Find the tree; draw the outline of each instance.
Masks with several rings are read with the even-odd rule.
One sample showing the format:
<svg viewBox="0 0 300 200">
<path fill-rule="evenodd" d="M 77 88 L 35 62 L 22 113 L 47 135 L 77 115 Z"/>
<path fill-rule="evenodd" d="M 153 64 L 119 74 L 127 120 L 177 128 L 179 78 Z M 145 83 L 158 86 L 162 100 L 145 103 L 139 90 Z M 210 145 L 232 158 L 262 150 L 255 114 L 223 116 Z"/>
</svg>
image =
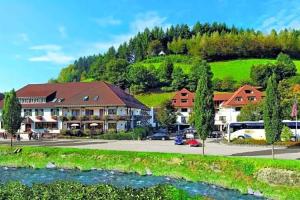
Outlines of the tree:
<svg viewBox="0 0 300 200">
<path fill-rule="evenodd" d="M 267 84 L 268 79 L 274 72 L 276 75 L 276 81 L 278 82 L 286 78 L 296 75 L 296 67 L 295 65 L 288 55 L 281 53 L 280 53 L 277 58 L 277 62 L 275 63 L 269 63 L 265 64 L 253 65 L 251 68 L 250 76 L 254 83 L 261 86 L 265 88 Z"/>
<path fill-rule="evenodd" d="M 282 128 L 282 119 L 280 102 L 280 98 L 278 90 L 278 88 L 276 80 L 276 76 L 273 72 L 273 74 L 268 80 L 266 92 L 266 96 L 264 104 L 264 116 L 263 114 L 265 132 L 266 136 L 267 143 L 272 145 L 272 156 L 274 160 L 274 143 L 279 139 Z"/>
<path fill-rule="evenodd" d="M 186 83 L 186 76 L 183 71 L 181 67 L 176 67 L 173 72 L 172 75 L 172 81 L 171 85 L 172 89 L 176 91 L 177 90 L 179 90 L 185 87 Z"/>
<path fill-rule="evenodd" d="M 237 116 L 237 120 L 240 121 L 258 121 L 263 119 L 263 103 L 261 102 L 257 103 L 252 103 L 248 104 L 243 107 L 242 108 L 239 115 Z"/>
<path fill-rule="evenodd" d="M 23 120 L 21 116 L 21 105 L 18 100 L 16 96 L 16 92 L 13 90 L 11 90 L 11 91 L 5 94 L 3 109 L 2 114 L 4 128 L 7 132 L 11 134 L 11 147 L 12 145 L 12 139 L 13 137 L 20 128 L 22 121 Z"/>
<path fill-rule="evenodd" d="M 213 99 L 212 77 L 213 75 L 210 68 L 210 67 L 206 61 L 199 61 L 198 64 L 200 66 L 200 71 L 199 76 L 201 77 L 198 82 L 197 88 L 195 96 L 194 110 L 195 114 L 195 122 L 196 130 L 203 142 L 203 154 L 204 156 L 204 151 L 205 141 L 209 134 L 213 131 L 214 123 L 214 117 L 215 113 Z"/>
<path fill-rule="evenodd" d="M 114 84 L 124 89 L 128 87 L 128 82 L 127 78 L 128 70 L 128 63 L 126 60 L 122 59 L 111 59 L 106 65 L 106 69 L 105 73 L 106 79 L 107 80 L 113 84 Z"/>
<path fill-rule="evenodd" d="M 160 68 L 159 76 L 160 78 L 160 82 L 161 82 L 166 86 L 170 86 L 172 78 L 172 75 L 174 67 L 172 61 L 168 59 L 164 62 L 163 62 Z"/>
<path fill-rule="evenodd" d="M 158 81 L 153 72 L 149 69 L 141 65 L 136 65 L 138 66 L 132 66 L 129 71 L 128 76 L 128 81 L 130 82 L 131 86 L 131 91 L 134 93 L 140 93 L 145 91 L 153 87 L 153 88 L 157 86 L 158 85 Z"/>
<path fill-rule="evenodd" d="M 175 108 L 173 106 L 171 101 L 167 100 L 163 102 L 160 107 L 157 114 L 157 118 L 161 126 L 165 128 L 169 131 L 170 127 L 175 123 L 176 123 L 177 115 L 176 117 Z"/>
<path fill-rule="evenodd" d="M 198 64 L 198 61 L 195 61 L 191 67 L 190 72 L 188 75 L 188 82 L 187 86 L 189 89 L 189 90 L 193 92 L 196 91 L 198 81 L 200 77 L 200 69 L 202 66 Z"/>
<path fill-rule="evenodd" d="M 154 40 L 152 41 L 151 41 L 148 47 L 148 55 L 152 56 L 153 55 L 158 55 L 160 52 L 161 51 L 163 50 L 163 47 L 160 41 L 158 40 Z"/>
</svg>

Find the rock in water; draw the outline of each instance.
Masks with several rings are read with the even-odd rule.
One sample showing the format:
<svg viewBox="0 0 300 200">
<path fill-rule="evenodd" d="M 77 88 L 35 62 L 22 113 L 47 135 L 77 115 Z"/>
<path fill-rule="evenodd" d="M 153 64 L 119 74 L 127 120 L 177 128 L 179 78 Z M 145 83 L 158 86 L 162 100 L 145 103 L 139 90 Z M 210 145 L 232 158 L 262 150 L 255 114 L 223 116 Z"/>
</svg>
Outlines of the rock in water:
<svg viewBox="0 0 300 200">
<path fill-rule="evenodd" d="M 148 176 L 152 176 L 152 173 L 150 169 L 148 168 L 146 168 L 146 175 Z"/>
<path fill-rule="evenodd" d="M 264 195 L 259 191 L 254 191 L 253 195 L 258 197 L 262 197 Z"/>
<path fill-rule="evenodd" d="M 248 188 L 248 194 L 250 195 L 254 195 L 254 192 L 252 188 Z"/>
<path fill-rule="evenodd" d="M 54 163 L 50 162 L 46 165 L 47 170 L 48 169 L 55 169 L 56 167 L 56 165 Z"/>
</svg>

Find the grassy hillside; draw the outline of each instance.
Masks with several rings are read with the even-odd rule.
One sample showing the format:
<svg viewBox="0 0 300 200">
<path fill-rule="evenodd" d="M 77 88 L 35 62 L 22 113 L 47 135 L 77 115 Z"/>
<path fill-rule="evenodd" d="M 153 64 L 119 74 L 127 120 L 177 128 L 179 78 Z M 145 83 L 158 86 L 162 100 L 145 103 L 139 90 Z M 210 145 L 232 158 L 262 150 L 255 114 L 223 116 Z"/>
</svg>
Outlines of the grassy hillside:
<svg viewBox="0 0 300 200">
<path fill-rule="evenodd" d="M 269 62 L 275 62 L 275 59 L 239 59 L 235 60 L 224 61 L 212 62 L 210 63 L 212 70 L 214 74 L 214 78 L 218 78 L 222 79 L 222 78 L 230 76 L 234 78 L 234 79 L 238 81 L 242 80 L 246 80 L 250 78 L 250 70 L 252 65 L 257 64 L 263 64 Z M 141 62 L 136 63 L 133 65 L 142 65 L 146 67 L 154 66 L 155 68 L 159 68 L 164 60 L 168 58 L 173 61 L 175 67 L 180 66 L 185 73 L 189 73 L 193 60 L 193 58 L 188 56 L 178 55 L 169 55 L 171 56 L 160 57 L 156 57 L 147 59 Z M 294 61 L 297 67 L 297 70 L 300 71 L 300 60 L 296 60 L 298 61 Z"/>
<path fill-rule="evenodd" d="M 163 102 L 166 100 L 170 100 L 174 95 L 176 93 L 172 92 L 167 92 L 165 93 L 151 93 L 136 95 L 135 96 L 138 100 L 149 107 L 158 107 Z"/>
</svg>

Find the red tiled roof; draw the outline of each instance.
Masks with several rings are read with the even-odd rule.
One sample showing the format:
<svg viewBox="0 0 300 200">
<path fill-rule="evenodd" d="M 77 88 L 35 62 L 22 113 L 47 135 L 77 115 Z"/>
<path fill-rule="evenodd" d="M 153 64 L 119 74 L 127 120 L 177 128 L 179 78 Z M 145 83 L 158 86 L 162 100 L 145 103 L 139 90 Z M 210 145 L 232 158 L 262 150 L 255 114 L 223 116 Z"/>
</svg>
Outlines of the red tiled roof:
<svg viewBox="0 0 300 200">
<path fill-rule="evenodd" d="M 251 102 L 251 103 L 259 102 L 263 97 L 263 93 L 258 90 L 254 87 L 249 85 L 245 85 L 241 87 L 235 92 L 233 93 L 215 93 L 214 95 L 214 99 L 212 99 L 216 102 L 223 102 L 223 106 L 233 106 L 233 107 L 246 105 L 247 104 Z M 184 88 L 178 92 L 177 91 L 172 100 L 172 103 L 174 107 L 193 107 L 194 103 L 194 98 L 195 94 Z M 241 97 L 242 101 L 237 101 L 236 97 Z M 250 101 L 248 98 L 252 97 L 256 100 Z M 181 94 L 186 92 L 187 96 L 182 96 Z M 182 103 L 182 99 L 186 99 L 187 102 Z M 250 93 L 246 93 L 246 89 L 250 91 Z"/>
<path fill-rule="evenodd" d="M 193 107 L 194 101 L 193 103 L 194 97 L 194 93 L 191 92 L 185 88 L 183 88 L 183 89 L 177 92 L 176 93 L 173 98 L 172 101 L 173 106 L 176 107 Z M 186 96 L 182 96 L 182 94 L 186 94 Z"/>
<path fill-rule="evenodd" d="M 249 85 L 245 85 L 241 87 L 231 96 L 231 98 L 224 103 L 223 106 L 232 106 L 234 107 L 246 105 L 246 104 L 259 102 L 263 97 L 263 93 L 258 90 L 254 87 Z M 250 102 L 249 98 L 254 98 L 254 100 L 251 100 Z M 249 91 L 248 93 L 245 91 Z"/>
<path fill-rule="evenodd" d="M 146 106 L 137 100 L 132 96 L 126 93 L 119 88 L 108 83 L 101 81 L 103 82 L 98 82 L 84 83 L 80 82 L 64 83 L 42 84 L 31 84 L 24 87 L 17 91 L 17 97 L 48 97 L 51 95 L 55 95 L 52 100 L 55 98 L 64 100 L 61 102 L 55 101 L 51 101 L 51 100 L 46 103 L 34 104 L 22 104 L 22 107 L 32 107 L 36 108 L 41 107 L 58 107 L 62 106 L 66 107 L 71 106 L 126 106 L 135 108 L 148 109 Z M 0 107 L 2 107 L 2 101 L 0 101 Z M 88 97 L 88 99 L 84 100 L 84 97 Z"/>
<path fill-rule="evenodd" d="M 212 100 L 217 101 L 226 101 L 230 99 L 233 94 L 234 93 L 215 93 L 214 95 L 214 99 Z"/>
</svg>

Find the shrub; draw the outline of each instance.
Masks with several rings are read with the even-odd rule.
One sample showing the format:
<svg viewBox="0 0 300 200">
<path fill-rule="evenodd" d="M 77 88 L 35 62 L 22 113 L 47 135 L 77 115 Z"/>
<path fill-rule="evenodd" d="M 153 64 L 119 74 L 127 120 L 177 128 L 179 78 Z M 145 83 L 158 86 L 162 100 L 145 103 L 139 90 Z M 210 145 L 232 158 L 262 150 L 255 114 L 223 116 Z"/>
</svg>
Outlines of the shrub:
<svg viewBox="0 0 300 200">
<path fill-rule="evenodd" d="M 49 184 L 34 184 L 32 187 L 26 186 L 20 183 L 9 183 L 4 185 L 0 185 L 0 199 L 16 199 L 20 200 L 35 199 L 54 199 L 58 200 L 71 199 L 83 199 L 87 200 L 98 199 L 109 200 L 122 199 L 127 200 L 134 199 L 138 200 L 143 199 L 166 199 L 164 200 L 178 199 L 179 196 L 181 200 L 182 199 L 188 199 L 189 197 L 185 191 L 179 190 L 172 186 L 168 185 L 160 185 L 147 188 L 135 189 L 129 187 L 121 188 L 116 187 L 109 185 L 100 184 L 94 185 L 84 185 L 79 183 L 73 182 L 57 182 Z"/>
<path fill-rule="evenodd" d="M 113 140 L 132 140 L 134 139 L 133 136 L 132 132 L 126 132 L 120 131 L 122 132 L 114 133 L 116 132 L 111 133 L 107 133 L 97 136 L 98 139 Z"/>
<path fill-rule="evenodd" d="M 138 127 L 134 129 L 133 130 L 133 138 L 137 140 L 146 138 L 150 133 L 150 131 L 151 133 L 150 128 L 146 127 Z"/>
<path fill-rule="evenodd" d="M 164 86 L 166 87 L 161 87 L 161 90 L 164 92 L 172 92 L 173 90 L 173 88 L 171 87 Z"/>
<path fill-rule="evenodd" d="M 290 141 L 292 136 L 293 136 L 293 134 L 289 127 L 285 126 L 284 126 L 281 133 L 281 141 Z"/>
</svg>

